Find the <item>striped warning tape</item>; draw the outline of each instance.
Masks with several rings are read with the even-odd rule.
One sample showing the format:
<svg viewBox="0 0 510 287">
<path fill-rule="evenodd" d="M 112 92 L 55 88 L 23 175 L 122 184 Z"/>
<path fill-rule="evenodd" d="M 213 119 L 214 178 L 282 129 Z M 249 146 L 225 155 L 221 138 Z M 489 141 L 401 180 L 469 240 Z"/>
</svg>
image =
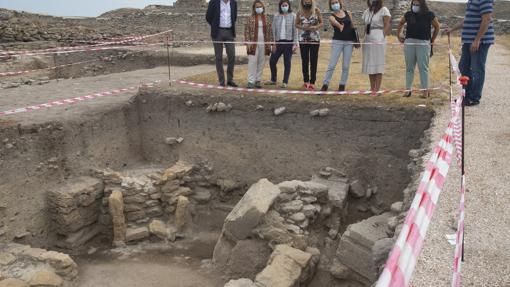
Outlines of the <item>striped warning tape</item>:
<svg viewBox="0 0 510 287">
<path fill-rule="evenodd" d="M 148 35 L 135 37 L 119 41 L 106 42 L 94 45 L 87 45 L 71 47 L 61 47 L 45 49 L 37 50 L 13 51 L 0 51 L 0 57 L 23 56 L 39 55 L 56 53 L 56 54 L 79 50 L 80 51 L 86 50 L 87 51 L 98 51 L 94 48 L 113 45 L 123 44 L 136 41 L 139 41 L 169 33 L 173 30 L 167 30 L 159 33 Z"/>
<path fill-rule="evenodd" d="M 408 286 L 424 241 L 427 231 L 437 204 L 438 199 L 443 187 L 450 166 L 453 149 L 453 122 L 450 121 L 446 130 L 440 141 L 436 146 L 432 155 L 428 162 L 415 196 L 407 215 L 401 232 L 393 249 L 390 254 L 383 271 L 377 283 L 376 287 L 385 287 L 389 286 L 396 287 Z"/>
<path fill-rule="evenodd" d="M 233 87 L 199 83 L 194 82 L 185 80 L 176 80 L 176 83 L 204 89 L 213 89 L 230 91 L 234 91 L 256 93 L 276 94 L 280 94 L 321 95 L 370 95 L 374 94 L 374 92 L 370 90 L 362 90 L 340 91 L 318 91 L 300 90 L 278 89 L 257 89 L 238 87 Z M 380 90 L 375 94 L 385 94 L 402 93 L 412 91 L 412 92 L 421 91 L 425 91 L 444 90 L 444 87 L 434 87 L 436 88 L 422 89 L 394 89 Z"/>
<path fill-rule="evenodd" d="M 135 90 L 142 86 L 151 86 L 161 81 L 153 81 L 155 82 L 145 83 L 140 85 L 108 91 L 95 93 L 87 95 L 53 101 L 45 103 L 33 105 L 25 107 L 13 109 L 5 111 L 0 111 L 0 116 L 4 116 L 16 114 L 21 113 L 25 113 L 33 111 L 55 107 L 60 106 L 78 103 L 79 102 L 86 101 L 109 96 L 113 96 Z"/>
<path fill-rule="evenodd" d="M 454 255 L 453 274 L 452 282 L 451 287 L 461 287 L 461 280 L 460 274 L 461 276 L 462 258 L 462 253 L 464 242 L 464 230 L 465 208 L 465 176 L 462 176 L 462 182 L 460 190 L 460 197 L 459 216 L 457 229 L 456 236 L 456 242 Z"/>
</svg>

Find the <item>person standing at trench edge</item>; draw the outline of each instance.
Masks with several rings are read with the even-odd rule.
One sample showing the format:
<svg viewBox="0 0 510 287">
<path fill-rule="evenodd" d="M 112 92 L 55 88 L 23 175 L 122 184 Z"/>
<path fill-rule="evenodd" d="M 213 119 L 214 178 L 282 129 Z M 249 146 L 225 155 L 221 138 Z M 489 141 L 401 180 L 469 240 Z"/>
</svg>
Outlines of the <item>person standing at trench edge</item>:
<svg viewBox="0 0 510 287">
<path fill-rule="evenodd" d="M 316 75 L 317 73 L 318 57 L 320 45 L 320 36 L 319 31 L 323 26 L 323 19 L 320 10 L 316 6 L 315 0 L 301 0 L 299 10 L 296 19 L 296 28 L 300 31 L 299 36 L 300 50 L 302 62 L 302 69 L 304 84 L 304 89 L 312 91 L 315 90 Z"/>
<path fill-rule="evenodd" d="M 237 0 L 210 0 L 206 15 L 206 20 L 209 24 L 211 28 L 211 37 L 213 41 L 215 55 L 216 69 L 218 77 L 219 85 L 225 86 L 225 78 L 223 64 L 223 46 L 225 46 L 228 64 L 227 65 L 227 85 L 233 87 L 238 87 L 234 80 L 235 50 L 235 43 L 231 43 L 235 41 L 236 33 L 237 7 Z"/>
<path fill-rule="evenodd" d="M 429 10 L 426 0 L 412 0 L 411 11 L 406 12 L 401 19 L 397 29 L 397 36 L 400 42 L 405 44 L 404 50 L 406 66 L 406 89 L 411 91 L 414 78 L 414 72 L 417 63 L 420 74 L 420 81 L 422 89 L 429 89 L 429 63 L 431 55 L 431 48 L 439 32 L 440 24 L 434 13 Z M 423 98 L 429 97 L 429 91 L 425 90 L 421 96 Z M 403 28 L 407 23 L 407 27 L 405 37 L 401 35 Z M 404 94 L 404 97 L 410 97 L 412 93 L 409 91 Z M 434 34 L 431 33 L 431 27 L 434 27 Z"/>
<path fill-rule="evenodd" d="M 383 0 L 367 0 L 368 9 L 365 10 L 362 16 L 363 21 L 365 25 L 365 36 L 362 48 L 362 73 L 369 75 L 370 84 L 371 86 L 372 96 L 376 96 L 380 95 L 378 92 L 381 87 L 382 79 L 385 68 L 386 40 L 386 36 L 391 35 L 391 14 L 387 7 L 384 6 Z"/>
<path fill-rule="evenodd" d="M 272 35 L 275 43 L 272 47 L 271 55 L 270 59 L 271 79 L 270 81 L 266 82 L 266 85 L 276 85 L 277 79 L 277 62 L 283 54 L 284 64 L 284 73 L 283 80 L 280 86 L 282 88 L 287 88 L 291 69 L 291 64 L 292 56 L 298 48 L 298 38 L 297 29 L 295 25 L 296 16 L 292 11 L 290 0 L 279 0 L 279 12 L 274 15 L 272 27 Z"/>
<path fill-rule="evenodd" d="M 465 103 L 466 106 L 474 106 L 479 104 L 482 94 L 485 78 L 485 68 L 488 52 L 490 47 L 495 41 L 495 36 L 492 19 L 493 7 L 494 3 L 493 0 L 468 0 L 466 9 L 465 18 L 451 27 L 445 28 L 444 32 L 449 35 L 450 33 L 462 28 L 461 41 L 462 39 L 462 52 L 459 67 L 461 74 L 470 78 L 466 88 Z"/>
<path fill-rule="evenodd" d="M 329 5 L 332 12 L 329 20 L 334 30 L 333 40 L 332 41 L 331 54 L 328 67 L 324 79 L 321 91 L 327 91 L 334 71 L 341 55 L 343 54 L 341 79 L 338 90 L 341 91 L 345 91 L 345 87 L 348 79 L 350 64 L 354 46 L 359 48 L 359 44 L 356 46 L 357 36 L 353 21 L 351 12 L 346 10 L 343 3 L 343 0 L 329 0 Z"/>
<path fill-rule="evenodd" d="M 272 35 L 271 30 L 271 24 L 265 14 L 265 7 L 261 0 L 255 0 L 252 7 L 252 14 L 246 21 L 244 34 L 248 57 L 248 88 L 262 88 L 261 83 L 264 65 L 265 63 L 265 56 L 268 56 L 271 52 Z"/>
</svg>

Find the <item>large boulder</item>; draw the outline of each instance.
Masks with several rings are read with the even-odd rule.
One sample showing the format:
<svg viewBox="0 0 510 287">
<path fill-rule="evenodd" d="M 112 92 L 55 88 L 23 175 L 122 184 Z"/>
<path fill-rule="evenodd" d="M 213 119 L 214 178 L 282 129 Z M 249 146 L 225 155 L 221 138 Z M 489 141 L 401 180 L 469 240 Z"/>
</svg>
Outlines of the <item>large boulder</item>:
<svg viewBox="0 0 510 287">
<path fill-rule="evenodd" d="M 271 256 L 265 269 L 257 275 L 255 280 L 256 284 L 261 284 L 262 286 L 281 287 L 292 287 L 298 285 L 303 271 L 307 266 L 312 258 L 312 254 L 291 247 L 287 245 L 277 245 Z"/>
<path fill-rule="evenodd" d="M 225 267 L 230 258 L 232 250 L 239 241 L 247 239 L 254 234 L 254 229 L 262 222 L 264 217 L 280 193 L 280 189 L 275 185 L 266 179 L 262 179 L 251 186 L 243 197 L 225 219 L 221 235 L 215 247 L 213 255 L 213 262 L 220 267 Z"/>
<path fill-rule="evenodd" d="M 268 211 L 280 193 L 280 189 L 275 185 L 266 179 L 262 179 L 251 186 L 247 192 L 230 213 L 225 220 L 223 228 L 223 232 L 234 240 L 241 240 L 245 239 L 252 234 L 252 230 L 258 225 L 262 218 Z"/>
</svg>

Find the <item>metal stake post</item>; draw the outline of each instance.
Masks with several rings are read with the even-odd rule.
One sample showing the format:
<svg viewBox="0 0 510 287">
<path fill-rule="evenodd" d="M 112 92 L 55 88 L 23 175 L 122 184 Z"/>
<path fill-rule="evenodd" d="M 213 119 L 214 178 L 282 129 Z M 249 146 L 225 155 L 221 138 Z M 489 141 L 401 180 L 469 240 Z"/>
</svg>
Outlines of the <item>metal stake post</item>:
<svg viewBox="0 0 510 287">
<path fill-rule="evenodd" d="M 450 90 L 449 97 L 451 103 L 452 97 L 452 64 L 450 55 L 448 55 L 449 61 L 449 84 Z M 448 34 L 448 47 L 449 51 L 451 51 L 451 47 L 450 34 Z"/>
<path fill-rule="evenodd" d="M 463 76 L 459 79 L 463 89 L 462 97 L 463 95 L 462 102 L 462 106 L 461 115 L 462 121 L 461 126 L 462 130 L 461 137 L 462 142 L 461 144 L 462 148 L 461 161 L 461 185 L 464 185 L 465 171 L 465 116 L 465 102 L 466 88 L 470 79 L 466 76 Z M 462 252 L 461 259 L 463 263 L 464 261 L 464 228 L 463 233 Z"/>
</svg>

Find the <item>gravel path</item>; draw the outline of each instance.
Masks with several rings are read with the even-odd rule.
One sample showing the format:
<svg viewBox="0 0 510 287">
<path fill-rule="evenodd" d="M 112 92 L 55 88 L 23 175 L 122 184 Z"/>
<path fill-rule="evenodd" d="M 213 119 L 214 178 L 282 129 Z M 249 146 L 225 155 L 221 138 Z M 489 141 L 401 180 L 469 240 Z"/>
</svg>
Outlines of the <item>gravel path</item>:
<svg viewBox="0 0 510 287">
<path fill-rule="evenodd" d="M 510 51 L 499 45 L 495 45 L 489 52 L 485 90 L 481 105 L 474 107 L 468 107 L 466 113 L 466 174 L 468 191 L 466 195 L 465 260 L 462 271 L 462 286 L 510 286 L 510 191 L 508 187 L 510 180 L 510 167 L 508 163 L 510 152 L 508 145 L 510 141 L 510 123 L 508 95 L 510 84 L 508 76 L 510 72 Z M 451 234 L 456 231 L 452 228 L 456 223 L 460 197 L 458 191 L 460 184 L 460 171 L 454 162 L 451 169 L 437 209 L 429 229 L 421 256 L 413 277 L 412 286 L 449 286 L 451 282 L 454 251 L 454 246 L 450 245 L 445 238 L 445 234 Z M 442 109 L 435 118 L 432 137 L 435 142 L 445 130 L 450 115 L 448 109 Z"/>
</svg>

